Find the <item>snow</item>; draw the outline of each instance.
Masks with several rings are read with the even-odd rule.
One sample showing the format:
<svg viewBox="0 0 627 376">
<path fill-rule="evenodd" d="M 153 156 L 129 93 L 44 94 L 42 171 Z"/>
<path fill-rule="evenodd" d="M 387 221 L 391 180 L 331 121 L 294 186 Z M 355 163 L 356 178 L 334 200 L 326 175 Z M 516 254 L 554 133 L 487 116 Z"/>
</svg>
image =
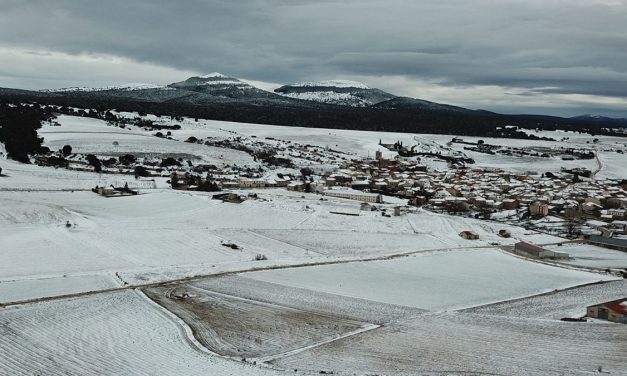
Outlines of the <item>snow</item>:
<svg viewBox="0 0 627 376">
<path fill-rule="evenodd" d="M 351 263 L 246 273 L 246 277 L 259 280 L 350 297 L 437 311 L 458 309 L 527 296 L 586 283 L 614 279 L 605 275 L 557 268 L 520 259 L 496 250 L 486 249 L 427 253 L 399 259 L 361 263 Z"/>
<path fill-rule="evenodd" d="M 44 92 L 90 92 L 112 90 L 126 90 L 130 91 L 135 90 L 158 89 L 168 89 L 167 85 L 159 85 L 143 83 L 130 83 L 122 85 L 101 87 L 97 88 L 89 87 L 73 87 L 56 89 L 52 89 L 42 90 Z"/>
<path fill-rule="evenodd" d="M 226 78 L 228 77 L 218 72 L 213 72 L 208 74 L 200 76 L 198 77 L 200 78 Z"/>
<path fill-rule="evenodd" d="M 258 265 L 253 259 L 258 252 L 264 254 L 273 262 L 296 262 L 308 257 L 308 252 L 302 249 L 280 244 L 248 232 L 249 229 L 290 229 L 310 216 L 306 211 L 292 211 L 253 205 L 249 202 L 231 204 L 213 200 L 207 195 L 193 195 L 182 192 L 157 190 L 150 194 L 107 199 L 88 192 L 31 192 L 26 195 L 22 192 L 3 192 L 0 196 L 0 247 L 3 251 L 3 261 L 0 265 L 0 282 L 12 281 L 10 285 L 0 285 L 0 302 L 27 299 L 36 294 L 51 296 L 69 293 L 71 276 L 93 276 L 93 283 L 76 283 L 76 292 L 94 290 L 103 274 L 112 277 L 118 272 L 125 281 L 141 282 L 142 275 L 147 274 L 155 281 L 187 275 L 190 270 L 197 274 L 208 274 L 222 270 L 249 268 Z M 46 291 L 30 291 L 33 280 L 49 280 Z M 243 249 L 235 250 L 222 246 L 221 242 L 237 242 Z M 73 225 L 70 229 L 64 225 L 67 221 Z M 56 292 L 54 286 L 60 286 Z M 101 287 L 112 287 L 108 284 Z"/>
<path fill-rule="evenodd" d="M 274 363 L 287 369 L 329 370 L 346 371 L 351 374 L 424 375 L 504 375 L 518 376 L 539 375 L 596 375 L 600 365 L 608 375 L 625 375 L 627 360 L 623 344 L 627 342 L 627 329 L 623 324 L 606 323 L 572 323 L 538 319 L 534 317 L 518 318 L 476 315 L 463 312 L 446 312 L 420 315 L 410 319 L 393 322 L 382 328 L 278 360 Z"/>
<path fill-rule="evenodd" d="M 556 243 L 564 240 L 509 225 L 418 210 L 398 217 L 382 217 L 380 211 L 359 211 L 359 216 L 342 216 L 331 212 L 358 212 L 359 202 L 279 189 L 248 190 L 260 196 L 237 205 L 211 200 L 211 194 L 166 190 L 165 179 L 136 180 L 128 176 L 63 170 L 19 163 L 6 159 L 1 144 L 3 176 L 0 180 L 0 303 L 84 293 L 79 297 L 8 306 L 0 309 L 0 375 L 56 374 L 185 375 L 208 374 L 233 375 L 268 374 L 270 370 L 224 359 L 203 348 L 183 321 L 135 290 L 91 292 L 186 277 L 221 274 L 177 285 L 203 289 L 216 302 L 227 305 L 246 317 L 245 324 L 264 321 L 261 338 L 270 338 L 276 351 L 291 350 L 286 344 L 308 345 L 296 352 L 289 351 L 272 362 L 272 367 L 316 373 L 323 369 L 354 374 L 432 373 L 473 371 L 513 375 L 542 374 L 586 374 L 600 365 L 618 375 L 627 368 L 623 349 L 615 344 L 627 341 L 627 332 L 619 324 L 575 324 L 558 322 L 561 316 L 581 317 L 587 305 L 624 297 L 625 282 L 605 274 L 580 271 L 575 265 L 625 267 L 623 254 L 587 245 L 553 247 L 576 257 L 564 264 L 549 265 L 519 257 L 492 247 L 491 243 L 510 245 L 521 239 L 538 244 Z M 225 138 L 258 136 L 316 145 L 363 157 L 378 150 L 394 155 L 377 144 L 401 140 L 407 146 L 417 141 L 412 134 L 284 127 L 188 119 L 174 122 L 183 128 L 172 132 L 174 140 L 159 139 L 139 127 L 120 129 L 94 119 L 60 116 L 60 126 L 45 125 L 40 132 L 45 144 L 56 150 L 69 143 L 75 151 L 113 156 L 125 153 L 149 156 L 184 155 L 197 161 L 256 166 L 247 154 L 180 141 L 190 136 Z M 298 334 L 308 330 L 290 316 L 277 321 L 280 331 L 270 333 L 273 315 L 303 313 L 385 326 L 310 347 Z M 600 137 L 601 176 L 620 176 L 625 170 L 624 156 L 609 150 L 621 146 L 615 138 Z M 122 185 L 126 182 L 141 189 L 137 197 L 104 198 L 82 189 L 111 184 Z M 529 160 L 477 155 L 478 164 L 527 170 Z M 420 141 L 432 148 L 446 148 L 452 136 L 423 135 Z M 560 145 L 555 142 L 519 140 L 485 140 L 491 143 L 519 145 Z M 266 350 L 244 334 L 238 338 L 243 348 Z M 551 160 L 532 166 L 538 170 L 559 168 L 563 161 Z M 457 234 L 464 229 L 480 234 L 480 240 L 464 240 Z M 380 207 L 389 209 L 405 201 L 386 197 Z M 590 137 L 573 135 L 567 144 L 582 145 Z M 158 124 L 171 125 L 173 120 L 148 116 Z M 513 235 L 507 240 L 496 235 L 503 228 Z M 597 281 L 610 282 L 553 292 Z M 268 256 L 267 261 L 252 261 L 256 253 Z M 237 243 L 238 251 L 222 243 Z M 221 334 L 233 339 L 228 329 Z M 319 163 L 333 169 L 330 161 Z M 133 119 L 137 114 L 123 113 Z"/>
<path fill-rule="evenodd" d="M 587 244 L 567 244 L 558 247 L 556 246 L 548 247 L 550 250 L 567 253 L 572 259 L 563 262 L 573 265 L 601 268 L 608 268 L 627 269 L 627 252 L 609 249 Z"/>
<path fill-rule="evenodd" d="M 104 121 L 97 119 L 61 115 L 56 120 L 61 126 L 45 125 L 37 133 L 44 137 L 44 144 L 54 150 L 58 150 L 67 144 L 71 145 L 73 153 L 89 153 L 101 156 L 117 156 L 131 153 L 137 157 L 146 157 L 163 158 L 169 156 L 190 159 L 221 166 L 227 164 L 232 164 L 257 166 L 252 157 L 244 152 L 226 148 L 220 148 L 193 143 L 187 143 L 180 141 L 156 137 L 144 130 L 133 127 L 128 127 L 124 129 L 111 126 Z M 112 144 L 117 141 L 117 145 Z"/>
<path fill-rule="evenodd" d="M 359 82 L 347 80 L 322 80 L 324 81 L 303 82 L 293 83 L 286 86 L 295 87 L 330 87 L 345 88 L 349 88 L 370 89 L 367 85 Z"/>
<path fill-rule="evenodd" d="M 463 311 L 483 315 L 494 315 L 518 318 L 534 318 L 556 320 L 566 317 L 578 318 L 585 315 L 587 306 L 613 301 L 624 297 L 627 290 L 627 280 L 623 279 L 606 283 L 586 285 L 575 289 L 570 289 L 532 297 L 473 308 Z"/>
<path fill-rule="evenodd" d="M 339 93 L 331 91 L 315 91 L 311 92 L 303 92 L 281 93 L 279 94 L 288 97 L 298 99 L 314 101 L 326 103 L 333 103 L 344 102 L 348 101 L 356 103 L 355 105 L 364 106 L 371 104 L 365 100 L 358 97 L 350 93 Z"/>
<path fill-rule="evenodd" d="M 237 80 L 211 80 L 209 81 L 203 82 L 202 85 L 213 86 L 231 86 L 248 87 L 252 87 L 248 84 Z"/>
<path fill-rule="evenodd" d="M 175 319 L 159 310 L 137 292 L 125 291 L 117 293 L 7 308 L 0 311 L 0 375 L 57 375 L 61 374 L 82 375 L 205 375 L 209 374 L 228 375 L 262 375 L 275 374 L 270 370 L 212 356 L 198 345 Z"/>
<path fill-rule="evenodd" d="M 58 277 L 53 277 L 34 279 L 10 280 L 0 281 L 0 303 L 5 302 L 11 302 L 42 298 L 46 297 L 79 293 L 87 291 L 97 291 L 120 286 L 119 281 L 115 281 L 113 276 L 109 275 L 65 275 Z"/>
</svg>

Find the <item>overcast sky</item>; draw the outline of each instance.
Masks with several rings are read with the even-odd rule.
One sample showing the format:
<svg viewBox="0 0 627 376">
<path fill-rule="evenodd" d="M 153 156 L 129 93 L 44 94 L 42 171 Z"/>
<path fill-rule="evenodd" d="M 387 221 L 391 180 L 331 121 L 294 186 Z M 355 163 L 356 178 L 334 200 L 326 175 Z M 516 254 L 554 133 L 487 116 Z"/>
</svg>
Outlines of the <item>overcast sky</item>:
<svg viewBox="0 0 627 376">
<path fill-rule="evenodd" d="M 216 71 L 253 82 L 266 90 L 294 81 L 328 79 L 354 79 L 395 94 L 471 107 L 514 113 L 532 112 L 565 115 L 593 113 L 627 117 L 627 0 L 354 0 L 233 0 L 150 1 L 146 0 L 0 0 L 0 86 L 34 89 L 76 86 L 102 86 L 126 83 L 168 83 L 182 80 L 191 75 Z"/>
</svg>

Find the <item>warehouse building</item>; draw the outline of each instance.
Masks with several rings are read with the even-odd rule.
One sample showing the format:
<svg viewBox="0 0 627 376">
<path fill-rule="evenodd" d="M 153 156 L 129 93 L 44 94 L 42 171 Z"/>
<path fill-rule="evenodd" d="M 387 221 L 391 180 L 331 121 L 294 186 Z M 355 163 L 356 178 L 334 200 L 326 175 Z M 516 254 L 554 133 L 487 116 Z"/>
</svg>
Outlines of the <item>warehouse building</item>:
<svg viewBox="0 0 627 376">
<path fill-rule="evenodd" d="M 627 324 L 627 298 L 623 298 L 618 300 L 608 302 L 590 306 L 587 307 L 587 316 L 591 318 L 606 320 L 613 322 Z"/>
</svg>

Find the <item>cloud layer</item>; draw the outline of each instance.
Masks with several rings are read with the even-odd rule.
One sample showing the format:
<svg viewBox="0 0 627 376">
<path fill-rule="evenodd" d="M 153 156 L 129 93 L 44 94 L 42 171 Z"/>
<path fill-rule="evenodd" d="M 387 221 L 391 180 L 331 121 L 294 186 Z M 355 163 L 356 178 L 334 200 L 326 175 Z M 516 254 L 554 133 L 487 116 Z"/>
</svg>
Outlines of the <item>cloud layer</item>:
<svg viewBox="0 0 627 376">
<path fill-rule="evenodd" d="M 393 93 L 511 112 L 535 109 L 556 113 L 599 111 L 627 116 L 627 1 L 617 0 L 460 0 L 384 1 L 364 0 L 348 1 L 260 0 L 238 1 L 190 0 L 185 2 L 136 0 L 130 1 L 113 0 L 98 2 L 75 0 L 44 1 L 30 0 L 0 0 L 0 77 L 3 86 L 38 87 L 120 83 L 124 81 L 169 81 L 183 79 L 188 72 L 218 71 L 253 80 L 271 83 L 338 78 L 358 79 Z"/>
</svg>

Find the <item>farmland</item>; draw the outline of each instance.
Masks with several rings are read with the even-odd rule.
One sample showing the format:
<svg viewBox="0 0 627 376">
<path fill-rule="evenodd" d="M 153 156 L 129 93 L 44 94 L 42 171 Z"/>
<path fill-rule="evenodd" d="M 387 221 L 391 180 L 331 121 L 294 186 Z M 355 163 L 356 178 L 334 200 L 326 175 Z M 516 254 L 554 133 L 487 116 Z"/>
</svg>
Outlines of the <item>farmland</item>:
<svg viewBox="0 0 627 376">
<path fill-rule="evenodd" d="M 17 162 L 1 157 L 0 190 L 0 375 L 107 375 L 263 375 L 335 373 L 340 375 L 409 374 L 590 375 L 601 367 L 612 375 L 627 374 L 627 326 L 597 321 L 574 323 L 559 319 L 584 317 L 586 306 L 627 296 L 627 286 L 617 270 L 626 267 L 624 253 L 585 244 L 571 243 L 558 235 L 523 227 L 515 221 L 502 222 L 409 206 L 404 198 L 383 194 L 379 204 L 336 198 L 314 191 L 296 191 L 281 187 L 223 188 L 239 199 L 231 202 L 213 199 L 214 192 L 174 189 L 168 181 L 179 167 L 204 165 L 260 175 L 252 179 L 280 180 L 279 174 L 301 180 L 302 170 L 338 169 L 340 163 L 379 151 L 389 157 L 390 151 L 379 146 L 380 138 L 415 142 L 416 138 L 433 147 L 460 149 L 445 136 L 293 128 L 189 119 L 149 118 L 161 125 L 179 124 L 169 139 L 155 136 L 154 131 L 132 126 L 116 127 L 102 120 L 62 115 L 39 131 L 46 145 L 53 150 L 72 145 L 69 169 Z M 151 169 L 152 177 L 135 177 L 129 168 L 117 165 L 97 174 L 82 157 L 87 154 L 116 159 L 130 152 Z M 266 165 L 247 152 L 214 145 L 214 141 L 237 139 L 248 148 L 275 148 L 280 158 L 291 158 L 292 167 Z M 572 255 L 563 262 L 533 259 L 510 253 L 513 243 L 524 240 Z M 500 156 L 488 159 L 476 153 L 477 165 L 523 171 L 534 161 Z M 139 194 L 107 198 L 91 191 L 95 186 L 126 185 Z M 604 164 L 617 156 L 607 151 L 599 174 L 608 177 L 623 174 L 620 168 Z M 536 170 L 555 170 L 561 163 L 556 157 L 533 164 Z M 599 148 L 618 148 L 616 137 L 600 137 Z M 427 158 L 422 161 L 430 169 L 448 168 L 445 162 Z M 181 166 L 150 165 L 166 158 L 181 159 Z M 571 134 L 568 142 L 582 147 L 589 137 Z M 460 231 L 473 231 L 480 238 L 473 240 L 460 238 Z M 558 146 L 553 141 L 525 141 L 531 144 Z M 210 143 L 183 142 L 191 136 Z M 118 114 L 132 119 L 138 114 Z"/>
</svg>

